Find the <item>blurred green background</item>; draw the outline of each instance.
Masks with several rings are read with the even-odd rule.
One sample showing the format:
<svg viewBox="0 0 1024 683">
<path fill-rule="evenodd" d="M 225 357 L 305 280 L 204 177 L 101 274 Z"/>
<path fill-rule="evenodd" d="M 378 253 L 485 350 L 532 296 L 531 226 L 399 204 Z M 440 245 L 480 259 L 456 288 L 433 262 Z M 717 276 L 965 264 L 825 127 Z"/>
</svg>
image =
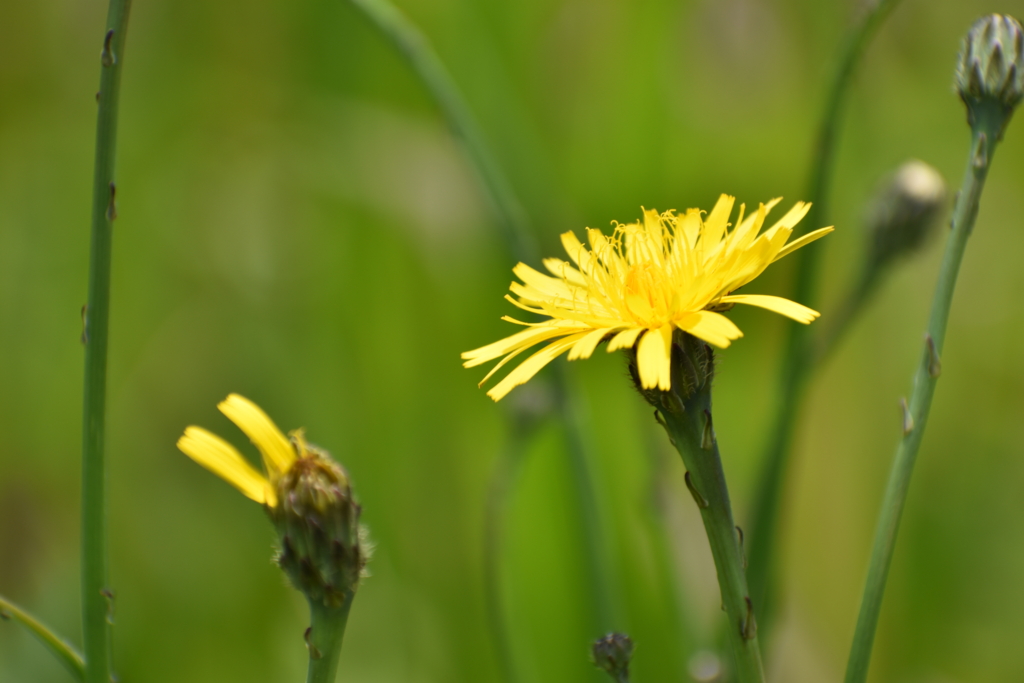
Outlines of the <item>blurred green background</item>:
<svg viewBox="0 0 1024 683">
<path fill-rule="evenodd" d="M 117 595 L 115 661 L 122 681 L 297 681 L 305 674 L 305 605 L 269 561 L 273 536 L 259 508 L 184 457 L 173 445 L 185 425 L 202 424 L 252 451 L 214 404 L 234 390 L 260 403 L 285 430 L 301 426 L 351 470 L 378 550 L 352 613 L 339 680 L 363 683 L 499 681 L 499 667 L 487 626 L 482 575 L 483 511 L 496 459 L 508 432 L 507 406 L 494 406 L 475 385 L 484 371 L 461 369 L 459 354 L 510 333 L 504 294 L 513 262 L 498 238 L 485 197 L 430 100 L 405 65 L 362 16 L 342 0 L 136 1 L 124 61 L 113 282 L 109 420 L 111 576 Z M 456 77 L 528 211 L 546 255 L 561 255 L 557 234 L 637 218 L 640 208 L 709 207 L 721 191 L 752 204 L 776 196 L 800 199 L 828 67 L 858 3 L 801 0 L 541 0 L 403 0 L 400 5 L 427 33 Z M 0 4 L 0 498 L 0 591 L 77 641 L 79 453 L 82 360 L 80 307 L 84 303 L 95 104 L 105 4 L 94 0 L 40 0 Z M 882 617 L 871 680 L 940 683 L 1024 681 L 1024 358 L 1018 341 L 1024 333 L 1024 121 L 1016 121 L 997 154 L 955 300 L 939 389 L 910 497 Z M 894 275 L 813 384 L 785 497 L 781 621 L 769 651 L 771 680 L 807 683 L 840 680 L 859 600 L 877 508 L 899 429 L 898 398 L 909 392 L 941 248 L 939 240 Z M 699 518 L 682 483 L 682 467 L 628 383 L 621 357 L 600 353 L 568 368 L 593 424 L 593 472 L 620 614 L 618 626 L 637 640 L 636 683 L 688 680 L 688 658 L 711 643 L 720 618 L 714 574 Z M 836 232 L 818 245 L 827 260 L 819 308 L 828 317 L 861 258 L 864 202 L 881 176 L 909 157 L 925 159 L 958 185 L 968 141 L 964 112 L 950 86 L 959 39 L 976 16 L 993 10 L 1024 16 L 1024 2 L 904 0 L 872 45 L 851 92 L 833 196 Z M 522 681 L 601 681 L 587 661 L 593 608 L 586 589 L 581 531 L 561 430 L 549 421 L 532 441 L 509 502 L 501 586 Z M 747 335 L 721 356 L 715 419 L 738 516 L 748 510 L 768 421 L 786 320 L 761 310 L 730 313 Z M 17 627 L 0 623 L 0 682 L 65 681 L 68 675 Z M 783 292 L 793 273 L 784 260 L 759 280 L 758 292 Z"/>
</svg>

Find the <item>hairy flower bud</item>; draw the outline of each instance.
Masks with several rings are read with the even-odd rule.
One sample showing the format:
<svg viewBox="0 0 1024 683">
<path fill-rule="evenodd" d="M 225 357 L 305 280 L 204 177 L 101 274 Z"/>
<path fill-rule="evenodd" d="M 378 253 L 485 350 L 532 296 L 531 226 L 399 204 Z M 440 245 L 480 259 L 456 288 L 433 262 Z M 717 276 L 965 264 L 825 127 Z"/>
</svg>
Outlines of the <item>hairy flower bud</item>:
<svg viewBox="0 0 1024 683">
<path fill-rule="evenodd" d="M 356 588 L 368 558 L 359 521 L 361 509 L 354 499 L 348 474 L 327 452 L 306 443 L 301 432 L 293 432 L 292 437 L 298 456 L 289 469 L 275 483 L 277 506 L 266 508 L 279 534 L 281 546 L 276 561 L 296 588 L 312 602 L 318 602 L 328 607 L 340 607 Z"/>
<path fill-rule="evenodd" d="M 980 107 L 996 105 L 1001 111 L 1003 116 L 1007 117 L 1024 96 L 1024 30 L 1018 20 L 1008 15 L 992 14 L 976 20 L 963 39 L 955 74 L 955 87 L 968 108 L 969 118 L 973 126 Z"/>
<path fill-rule="evenodd" d="M 888 263 L 894 259 L 912 253 L 922 247 L 932 233 L 945 203 L 946 187 L 944 180 L 937 170 L 922 161 L 912 160 L 902 165 L 880 185 L 869 205 L 867 223 L 871 241 L 869 257 L 869 266 L 875 268 Z"/>
<path fill-rule="evenodd" d="M 606 672 L 617 681 L 625 682 L 629 681 L 629 666 L 634 650 L 634 643 L 627 635 L 619 633 L 611 633 L 595 642 L 592 648 L 592 660 L 596 667 Z"/>
</svg>

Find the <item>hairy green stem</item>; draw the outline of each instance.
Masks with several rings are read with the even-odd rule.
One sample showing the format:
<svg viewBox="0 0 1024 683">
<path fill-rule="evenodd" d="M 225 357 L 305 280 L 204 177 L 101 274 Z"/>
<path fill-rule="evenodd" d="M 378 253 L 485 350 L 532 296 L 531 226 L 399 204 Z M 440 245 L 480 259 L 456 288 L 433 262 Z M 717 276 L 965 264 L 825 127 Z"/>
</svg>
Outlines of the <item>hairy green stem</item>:
<svg viewBox="0 0 1024 683">
<path fill-rule="evenodd" d="M 84 680 L 85 672 L 85 666 L 83 658 L 72 645 L 55 634 L 48 628 L 21 608 L 0 596 L 0 619 L 12 619 L 22 625 L 46 647 L 68 670 L 79 681 Z"/>
<path fill-rule="evenodd" d="M 536 263 L 540 258 L 526 214 L 490 149 L 469 107 L 452 77 L 422 32 L 387 0 L 351 0 L 406 59 L 436 103 L 473 167 L 497 216 L 503 239 L 511 254 L 520 261 Z M 556 409 L 566 428 L 571 469 L 584 527 L 584 538 L 587 566 L 590 570 L 595 616 L 594 632 L 601 633 L 613 630 L 616 613 L 608 563 L 604 555 L 599 515 L 587 458 L 586 435 L 588 428 L 584 412 L 570 394 L 565 370 L 557 369 L 554 373 Z"/>
<path fill-rule="evenodd" d="M 703 341 L 677 330 L 673 337 L 671 356 L 671 388 L 664 390 L 652 387 L 643 388 L 635 350 L 629 353 L 629 369 L 635 385 L 648 403 L 655 407 L 655 418 L 667 432 L 671 442 L 680 455 L 686 468 L 685 482 L 700 511 L 716 568 L 723 609 L 727 616 L 723 637 L 731 646 L 734 661 L 733 674 L 738 683 L 761 683 L 765 680 L 754 609 L 756 603 L 752 600 L 747 583 L 743 532 L 735 523 L 713 423 L 712 402 L 712 386 L 715 362 L 713 349 Z"/>
<path fill-rule="evenodd" d="M 735 677 L 740 683 L 763 683 L 764 675 L 753 605 L 747 583 L 741 535 L 734 520 L 717 441 L 712 424 L 711 401 L 711 379 L 684 401 L 682 410 L 661 410 L 663 423 L 687 470 L 687 484 L 699 508 L 712 551 L 722 598 L 722 605 L 728 619 L 726 635 L 734 655 Z"/>
<path fill-rule="evenodd" d="M 774 553 L 777 543 L 781 496 L 786 476 L 795 424 L 811 369 L 812 331 L 805 326 L 790 324 L 782 368 L 782 377 L 776 403 L 778 409 L 770 430 L 750 523 L 749 561 L 752 596 L 759 607 L 763 626 L 769 625 L 772 615 L 771 584 L 773 580 Z M 900 0 L 878 0 L 849 33 L 842 47 L 836 70 L 832 77 L 810 166 L 808 199 L 813 208 L 801 223 L 802 232 L 820 227 L 827 220 L 829 194 L 834 166 L 836 142 L 842 119 L 843 107 L 852 78 L 867 44 Z M 796 253 L 796 275 L 792 299 L 813 307 L 821 250 L 805 249 Z"/>
<path fill-rule="evenodd" d="M 991 160 L 1005 120 L 1002 112 L 994 108 L 987 115 L 978 116 L 972 129 L 972 143 L 962 184 L 953 214 L 952 224 L 935 291 L 921 360 L 915 375 L 912 395 L 904 416 L 902 439 L 897 450 L 880 511 L 867 578 L 844 683 L 862 683 L 866 680 L 873 643 L 885 587 L 912 472 L 924 433 L 937 381 L 941 371 L 941 356 L 955 285 L 967 242 L 977 215 L 980 198 Z"/>
<path fill-rule="evenodd" d="M 319 600 L 310 600 L 311 625 L 306 635 L 307 645 L 309 652 L 309 663 L 306 683 L 333 683 L 336 677 L 343 639 L 352 602 L 355 595 L 354 591 L 346 593 L 343 606 L 335 608 L 326 606 Z"/>
<path fill-rule="evenodd" d="M 101 54 L 101 83 L 97 96 L 98 108 L 92 211 L 88 298 L 83 314 L 84 326 L 82 339 L 85 346 L 83 421 L 82 500 L 82 582 L 83 630 L 86 683 L 110 683 L 110 618 L 112 594 L 107 582 L 105 431 L 106 384 L 112 236 L 113 222 L 116 217 L 114 177 L 119 94 L 130 0 L 110 0 Z"/>
</svg>

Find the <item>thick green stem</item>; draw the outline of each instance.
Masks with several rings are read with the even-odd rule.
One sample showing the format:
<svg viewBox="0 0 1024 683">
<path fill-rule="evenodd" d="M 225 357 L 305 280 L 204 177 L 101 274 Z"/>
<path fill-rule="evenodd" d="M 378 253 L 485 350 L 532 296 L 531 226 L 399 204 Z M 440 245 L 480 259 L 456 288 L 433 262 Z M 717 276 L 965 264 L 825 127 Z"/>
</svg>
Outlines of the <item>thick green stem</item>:
<svg viewBox="0 0 1024 683">
<path fill-rule="evenodd" d="M 865 587 L 845 678 L 845 683 L 863 683 L 866 679 L 885 586 L 912 472 L 924 433 L 936 384 L 941 371 L 941 356 L 955 285 L 967 242 L 977 215 L 980 198 L 991 160 L 1005 120 L 1003 113 L 994 107 L 988 116 L 978 116 L 972 131 L 972 144 L 962 185 L 953 214 L 952 224 L 935 291 L 921 360 L 914 378 L 913 391 L 903 422 L 903 437 L 897 450 L 881 508 Z"/>
<path fill-rule="evenodd" d="M 85 675 L 85 665 L 82 657 L 73 646 L 55 634 L 43 624 L 22 609 L 0 596 L 0 618 L 17 621 L 38 639 L 68 670 L 77 680 L 82 681 Z"/>
<path fill-rule="evenodd" d="M 105 491 L 106 479 L 104 459 L 106 386 L 112 233 L 116 213 L 114 175 L 119 94 L 130 0 L 111 0 L 102 46 L 94 176 L 88 297 L 84 315 L 85 366 L 83 416 L 82 535 L 82 577 L 83 633 L 86 668 L 85 683 L 110 683 L 110 601 L 112 597 L 107 581 L 106 499 Z"/>
<path fill-rule="evenodd" d="M 711 402 L 711 382 L 710 378 L 675 410 L 670 405 L 660 411 L 662 422 L 687 469 L 687 484 L 699 508 L 712 551 L 722 598 L 722 606 L 727 615 L 726 637 L 734 654 L 735 678 L 740 683 L 764 683 L 764 676 L 753 603 L 748 589 L 741 533 L 735 523 L 712 421 Z"/>
<path fill-rule="evenodd" d="M 321 601 L 310 601 L 311 624 L 306 636 L 309 653 L 309 664 L 306 683 L 334 683 L 336 676 L 342 647 L 342 643 L 352 602 L 354 598 L 354 592 L 348 592 L 342 606 L 335 608 L 325 606 Z"/>
<path fill-rule="evenodd" d="M 779 393 L 775 403 L 778 407 L 768 439 L 750 525 L 750 583 L 753 596 L 760 608 L 763 626 L 768 624 L 772 613 L 770 592 L 779 520 L 781 493 L 786 477 L 794 428 L 811 368 L 812 329 L 801 325 L 790 325 L 784 356 Z M 900 0 L 878 0 L 850 32 L 842 48 L 836 70 L 832 78 L 812 158 L 808 197 L 813 206 L 801 224 L 802 233 L 822 226 L 828 219 L 828 203 L 835 157 L 836 142 L 842 119 L 843 107 L 852 77 L 868 42 Z M 796 275 L 792 299 L 813 307 L 821 251 L 817 249 L 804 249 L 795 253 Z"/>
<path fill-rule="evenodd" d="M 502 237 L 510 254 L 521 262 L 536 263 L 540 260 L 526 213 L 494 156 L 477 122 L 454 80 L 422 32 L 387 0 L 351 0 L 405 58 L 437 105 L 473 167 L 497 217 Z M 566 428 L 571 470 L 584 526 L 583 534 L 595 610 L 594 633 L 613 631 L 616 612 L 609 566 L 604 554 L 599 514 L 587 459 L 586 426 L 584 412 L 570 395 L 565 370 L 555 370 L 554 376 L 556 409 Z"/>
</svg>

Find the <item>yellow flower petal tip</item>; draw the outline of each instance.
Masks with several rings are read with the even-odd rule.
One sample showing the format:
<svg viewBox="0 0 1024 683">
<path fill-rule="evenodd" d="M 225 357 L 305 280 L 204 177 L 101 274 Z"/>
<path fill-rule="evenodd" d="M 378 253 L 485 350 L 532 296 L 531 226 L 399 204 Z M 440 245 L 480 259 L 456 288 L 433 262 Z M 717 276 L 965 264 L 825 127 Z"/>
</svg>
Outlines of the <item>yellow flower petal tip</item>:
<svg viewBox="0 0 1024 683">
<path fill-rule="evenodd" d="M 307 448 L 301 429 L 293 432 L 294 442 L 288 439 L 255 403 L 237 394 L 231 394 L 217 407 L 248 436 L 261 453 L 267 474 L 261 473 L 250 464 L 235 447 L 220 437 L 200 427 L 189 425 L 177 442 L 177 447 L 196 462 L 220 477 L 254 501 L 274 508 L 278 503 L 274 485 L 291 467 L 298 457 L 305 457 Z"/>
<path fill-rule="evenodd" d="M 276 505 L 276 497 L 268 479 L 252 467 L 234 447 L 223 439 L 200 427 L 190 426 L 178 440 L 177 447 L 196 462 L 234 486 L 249 498 L 261 504 Z"/>
<path fill-rule="evenodd" d="M 278 475 L 288 470 L 295 458 L 295 451 L 288 439 L 259 406 L 242 396 L 232 393 L 222 402 L 218 404 L 218 409 L 241 429 L 246 434 L 262 454 L 267 471 Z"/>
<path fill-rule="evenodd" d="M 542 262 L 549 275 L 520 262 L 512 269 L 517 278 L 506 298 L 520 309 L 546 317 L 539 323 L 518 323 L 526 328 L 498 342 L 460 354 L 466 368 L 502 358 L 481 383 L 522 352 L 541 343 L 546 344 L 513 369 L 486 393 L 496 402 L 565 352 L 570 360 L 589 358 L 602 341 L 608 341 L 608 352 L 635 347 L 641 385 L 647 389 L 670 389 L 672 334 L 678 329 L 722 349 L 744 335 L 736 325 L 720 312 L 738 303 L 764 308 L 807 325 L 819 316 L 818 312 L 782 297 L 763 295 L 732 294 L 759 276 L 771 263 L 833 231 L 833 227 L 821 228 L 788 242 L 797 224 L 806 216 L 811 204 L 798 201 L 783 217 L 765 229 L 767 215 L 782 199 L 774 199 L 747 214 L 743 204 L 734 223 L 730 222 L 736 198 L 723 194 L 709 213 L 693 208 L 681 213 L 642 209 L 643 219 L 629 224 L 616 224 L 612 236 L 587 228 L 587 246 L 571 231 L 560 236 L 569 261 L 549 257 Z"/>
</svg>

